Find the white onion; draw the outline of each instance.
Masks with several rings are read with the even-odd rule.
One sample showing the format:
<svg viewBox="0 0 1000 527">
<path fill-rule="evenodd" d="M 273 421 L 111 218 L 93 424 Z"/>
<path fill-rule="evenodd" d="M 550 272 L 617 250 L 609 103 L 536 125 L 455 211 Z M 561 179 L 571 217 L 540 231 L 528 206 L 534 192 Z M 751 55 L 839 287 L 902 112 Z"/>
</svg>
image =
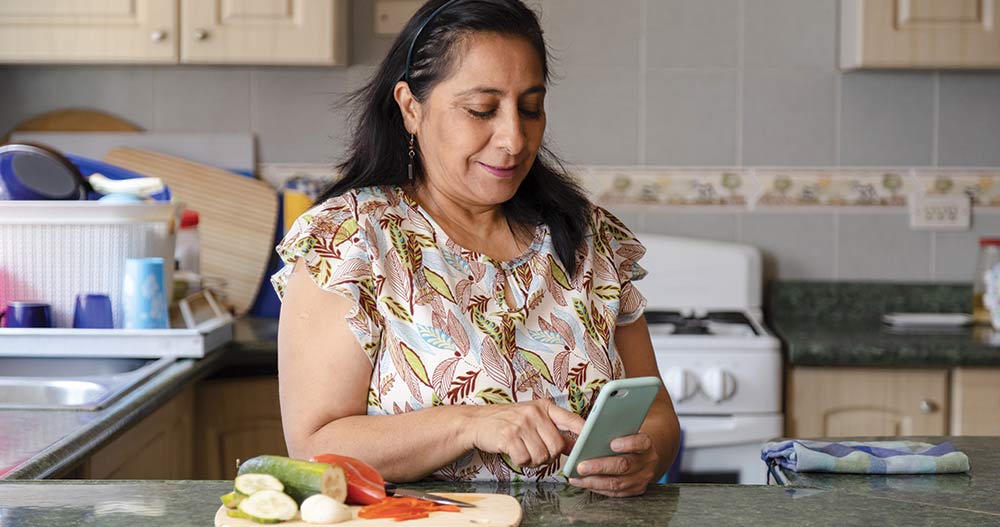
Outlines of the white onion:
<svg viewBox="0 0 1000 527">
<path fill-rule="evenodd" d="M 315 524 L 331 524 L 343 522 L 352 519 L 352 513 L 349 507 L 328 496 L 321 494 L 316 494 L 303 501 L 300 507 L 300 512 L 302 520 L 308 523 Z"/>
</svg>

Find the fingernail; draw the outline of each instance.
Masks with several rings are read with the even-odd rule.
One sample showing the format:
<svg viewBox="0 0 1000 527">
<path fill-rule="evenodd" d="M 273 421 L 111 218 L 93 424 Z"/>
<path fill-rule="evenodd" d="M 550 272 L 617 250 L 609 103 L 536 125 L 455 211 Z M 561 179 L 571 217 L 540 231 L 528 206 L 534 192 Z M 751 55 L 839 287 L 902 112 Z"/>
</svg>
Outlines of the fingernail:
<svg viewBox="0 0 1000 527">
<path fill-rule="evenodd" d="M 577 472 L 582 475 L 587 475 L 590 471 L 590 466 L 587 464 L 581 464 L 577 465 Z"/>
<path fill-rule="evenodd" d="M 577 486 L 581 486 L 582 482 L 580 479 L 576 478 L 569 478 L 568 482 L 572 485 Z"/>
<path fill-rule="evenodd" d="M 610 445 L 612 449 L 617 451 L 623 448 L 624 446 L 622 441 L 618 440 L 613 440 Z"/>
</svg>

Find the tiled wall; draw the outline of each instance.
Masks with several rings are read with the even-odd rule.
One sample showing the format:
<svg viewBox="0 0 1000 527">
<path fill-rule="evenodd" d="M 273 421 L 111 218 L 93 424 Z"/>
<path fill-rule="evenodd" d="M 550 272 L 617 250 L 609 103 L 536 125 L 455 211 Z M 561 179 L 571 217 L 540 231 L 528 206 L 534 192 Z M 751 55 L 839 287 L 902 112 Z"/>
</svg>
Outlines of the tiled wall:
<svg viewBox="0 0 1000 527">
<path fill-rule="evenodd" d="M 557 80 L 548 100 L 550 142 L 570 163 L 581 165 L 883 167 L 1000 166 L 1000 72 L 838 72 L 838 17 L 836 0 L 527 0 L 539 8 L 556 57 Z M 261 162 L 330 163 L 343 152 L 347 128 L 345 112 L 332 108 L 338 97 L 363 81 L 388 47 L 391 40 L 372 36 L 372 0 L 352 0 L 352 66 L 338 68 L 159 67 L 137 66 L 24 66 L 0 68 L 0 130 L 6 130 L 25 117 L 58 107 L 85 106 L 111 111 L 153 131 L 252 131 L 257 135 Z M 977 208 L 971 233 L 931 233 L 910 231 L 904 207 L 853 210 L 840 207 L 735 210 L 707 207 L 617 205 L 640 229 L 746 241 L 765 248 L 773 277 L 796 279 L 966 280 L 971 273 L 977 234 L 1000 234 L 1000 215 L 991 208 Z"/>
</svg>

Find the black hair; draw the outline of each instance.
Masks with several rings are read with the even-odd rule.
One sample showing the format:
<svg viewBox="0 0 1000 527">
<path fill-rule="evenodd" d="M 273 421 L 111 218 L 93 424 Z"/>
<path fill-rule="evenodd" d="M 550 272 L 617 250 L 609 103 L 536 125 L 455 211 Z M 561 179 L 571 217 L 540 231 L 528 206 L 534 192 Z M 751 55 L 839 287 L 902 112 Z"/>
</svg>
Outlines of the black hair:
<svg viewBox="0 0 1000 527">
<path fill-rule="evenodd" d="M 404 78 L 410 46 L 414 44 L 409 83 L 411 91 L 418 101 L 425 101 L 433 88 L 451 72 L 464 39 L 468 34 L 483 32 L 524 38 L 532 45 L 541 60 L 545 82 L 549 82 L 548 53 L 537 15 L 519 0 L 454 0 L 428 22 L 428 17 L 450 0 L 429 0 L 416 13 L 401 32 L 377 71 L 366 86 L 350 95 L 347 100 L 353 107 L 352 119 L 353 133 L 346 160 L 338 166 L 343 176 L 323 192 L 320 202 L 354 189 L 371 186 L 407 184 L 409 135 L 404 126 L 402 114 L 393 96 L 395 84 Z M 520 228 L 544 224 L 548 226 L 556 253 L 564 267 L 571 275 L 575 274 L 577 253 L 583 241 L 590 205 L 583 191 L 566 173 L 562 163 L 543 143 L 527 176 L 511 199 L 501 206 L 510 225 Z M 414 179 L 418 181 L 424 176 L 421 162 L 414 162 Z"/>
</svg>

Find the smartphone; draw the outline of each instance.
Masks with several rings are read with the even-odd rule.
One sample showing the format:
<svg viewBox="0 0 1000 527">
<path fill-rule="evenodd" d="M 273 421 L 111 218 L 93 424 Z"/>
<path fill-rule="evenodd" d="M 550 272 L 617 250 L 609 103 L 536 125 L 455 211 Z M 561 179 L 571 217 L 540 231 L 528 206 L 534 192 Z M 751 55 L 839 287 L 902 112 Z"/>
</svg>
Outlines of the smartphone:
<svg viewBox="0 0 1000 527">
<path fill-rule="evenodd" d="M 611 449 L 610 444 L 615 438 L 632 435 L 638 432 L 662 384 L 657 376 L 642 377 L 613 380 L 604 385 L 601 389 L 590 413 L 563 467 L 563 473 L 570 477 L 581 477 L 576 470 L 577 464 L 585 460 L 616 455 L 621 455 Z"/>
</svg>

